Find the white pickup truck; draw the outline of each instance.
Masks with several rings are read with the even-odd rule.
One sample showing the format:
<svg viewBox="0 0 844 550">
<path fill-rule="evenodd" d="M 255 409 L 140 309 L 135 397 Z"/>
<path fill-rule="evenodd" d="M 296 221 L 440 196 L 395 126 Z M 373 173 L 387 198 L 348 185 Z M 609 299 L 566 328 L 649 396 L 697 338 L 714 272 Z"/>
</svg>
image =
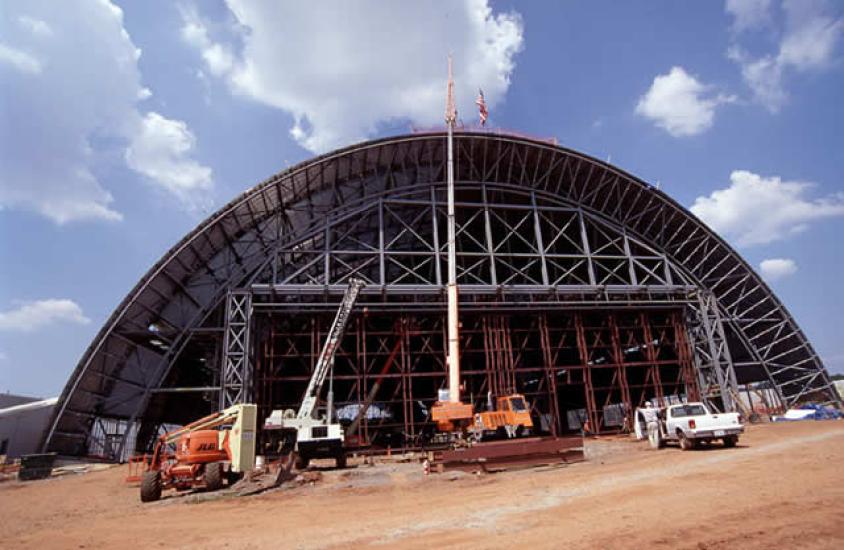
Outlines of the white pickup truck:
<svg viewBox="0 0 844 550">
<path fill-rule="evenodd" d="M 669 441 L 677 441 L 683 451 L 695 448 L 702 443 L 707 444 L 716 439 L 720 439 L 725 447 L 734 447 L 737 443 L 740 435 L 745 430 L 738 413 L 711 413 L 703 403 L 693 402 L 684 404 L 674 405 L 659 409 L 655 421 L 650 422 L 647 429 L 648 437 L 652 447 L 661 448 Z"/>
</svg>

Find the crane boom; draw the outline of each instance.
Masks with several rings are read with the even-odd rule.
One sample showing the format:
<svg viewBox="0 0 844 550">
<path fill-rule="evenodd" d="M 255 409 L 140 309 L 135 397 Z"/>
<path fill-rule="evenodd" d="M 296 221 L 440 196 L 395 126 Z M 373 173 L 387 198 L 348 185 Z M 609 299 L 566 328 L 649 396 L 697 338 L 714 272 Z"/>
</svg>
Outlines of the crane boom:
<svg viewBox="0 0 844 550">
<path fill-rule="evenodd" d="M 312 418 L 326 376 L 333 366 L 337 348 L 344 334 L 347 323 L 360 290 L 366 285 L 362 279 L 351 278 L 347 289 L 317 361 L 314 371 L 297 414 L 297 419 Z"/>
</svg>

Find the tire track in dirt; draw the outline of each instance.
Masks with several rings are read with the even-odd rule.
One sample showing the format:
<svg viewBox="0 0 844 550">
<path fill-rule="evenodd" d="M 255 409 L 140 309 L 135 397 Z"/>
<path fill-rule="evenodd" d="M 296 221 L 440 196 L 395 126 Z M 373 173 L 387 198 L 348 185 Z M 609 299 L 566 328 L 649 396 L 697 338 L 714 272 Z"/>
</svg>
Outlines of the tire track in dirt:
<svg viewBox="0 0 844 550">
<path fill-rule="evenodd" d="M 613 475 L 590 481 L 579 487 L 570 489 L 558 489 L 550 488 L 519 496 L 517 503 L 495 507 L 441 519 L 427 521 L 391 530 L 379 541 L 373 543 L 377 545 L 395 544 L 399 540 L 433 531 L 441 533 L 455 529 L 454 525 L 461 525 L 467 529 L 514 533 L 524 528 L 516 527 L 521 522 L 513 521 L 510 516 L 530 514 L 570 503 L 584 497 L 599 497 L 640 484 L 697 473 L 702 469 L 727 462 L 738 462 L 790 450 L 794 448 L 831 439 L 844 437 L 844 430 L 797 437 L 777 442 L 729 450 L 725 449 L 715 454 L 708 452 L 694 460 L 668 466 L 661 465 L 622 475 Z M 373 542 L 368 536 L 355 540 L 361 543 Z M 313 546 L 314 550 L 327 546 Z"/>
</svg>

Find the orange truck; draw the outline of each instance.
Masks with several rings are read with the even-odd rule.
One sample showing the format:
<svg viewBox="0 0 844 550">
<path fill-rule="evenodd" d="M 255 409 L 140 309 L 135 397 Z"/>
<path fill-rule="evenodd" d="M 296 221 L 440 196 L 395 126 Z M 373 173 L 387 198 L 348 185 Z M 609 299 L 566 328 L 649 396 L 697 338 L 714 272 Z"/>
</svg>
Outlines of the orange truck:
<svg viewBox="0 0 844 550">
<path fill-rule="evenodd" d="M 476 413 L 467 431 L 472 438 L 479 441 L 486 437 L 498 434 L 504 435 L 508 438 L 513 438 L 529 434 L 533 426 L 528 403 L 522 394 L 512 394 L 497 398 L 495 410 L 485 411 Z"/>
</svg>

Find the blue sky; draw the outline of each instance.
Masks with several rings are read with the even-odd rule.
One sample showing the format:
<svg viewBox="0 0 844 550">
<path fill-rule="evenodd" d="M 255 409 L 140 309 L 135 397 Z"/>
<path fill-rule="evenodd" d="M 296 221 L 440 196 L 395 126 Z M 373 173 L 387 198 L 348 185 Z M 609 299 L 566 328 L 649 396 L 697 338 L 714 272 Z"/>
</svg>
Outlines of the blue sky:
<svg viewBox="0 0 844 550">
<path fill-rule="evenodd" d="M 0 13 L 0 390 L 39 395 L 57 395 L 88 344 L 123 296 L 173 243 L 231 197 L 283 168 L 320 152 L 367 138 L 408 132 L 411 127 L 441 124 L 446 52 L 453 51 L 461 119 L 474 124 L 473 100 L 480 85 L 490 105 L 492 126 L 559 140 L 561 144 L 597 156 L 656 184 L 716 228 L 762 273 L 798 321 L 832 372 L 844 372 L 842 333 L 844 202 L 844 107 L 844 3 L 830 1 L 732 0 L 725 2 L 433 2 L 405 3 L 368 1 L 311 3 L 151 1 L 150 2 L 79 1 L 75 2 L 10 1 Z"/>
</svg>

